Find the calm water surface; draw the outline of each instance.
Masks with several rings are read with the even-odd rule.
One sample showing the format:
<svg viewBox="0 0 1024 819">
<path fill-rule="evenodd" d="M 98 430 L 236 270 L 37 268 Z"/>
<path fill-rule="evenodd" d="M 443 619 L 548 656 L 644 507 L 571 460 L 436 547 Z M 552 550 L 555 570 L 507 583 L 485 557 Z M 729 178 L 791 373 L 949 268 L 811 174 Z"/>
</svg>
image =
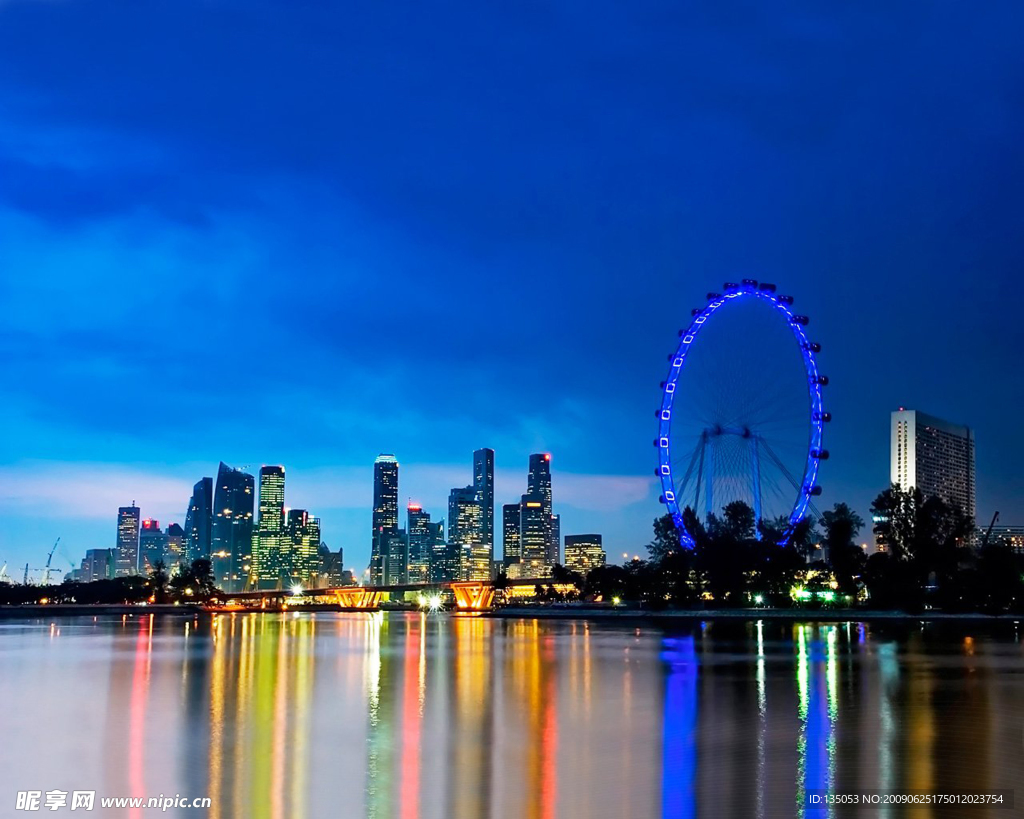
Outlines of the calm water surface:
<svg viewBox="0 0 1024 819">
<path fill-rule="evenodd" d="M 673 630 L 594 623 L 495 619 L 438 615 L 309 613 L 74 618 L 0 622 L 0 816 L 29 816 L 13 810 L 16 790 L 96 790 L 99 795 L 210 795 L 213 808 L 202 811 L 113 810 L 82 815 L 175 815 L 280 819 L 332 817 L 692 817 L 1021 815 L 1021 810 L 824 812 L 801 807 L 804 789 L 936 789 L 948 792 L 1012 788 L 1024 808 L 1024 652 L 1017 626 L 886 625 L 716 621 Z"/>
</svg>

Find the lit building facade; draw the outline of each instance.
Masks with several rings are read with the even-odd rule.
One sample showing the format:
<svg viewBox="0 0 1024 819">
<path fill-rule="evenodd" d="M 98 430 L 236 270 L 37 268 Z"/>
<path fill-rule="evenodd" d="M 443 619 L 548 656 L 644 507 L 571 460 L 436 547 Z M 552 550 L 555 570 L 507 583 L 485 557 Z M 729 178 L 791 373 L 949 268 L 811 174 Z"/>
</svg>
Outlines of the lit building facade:
<svg viewBox="0 0 1024 819">
<path fill-rule="evenodd" d="M 408 565 L 409 543 L 406 530 L 402 529 L 396 529 L 389 534 L 384 543 L 384 563 L 383 568 L 384 574 L 383 581 L 385 585 L 402 584 L 408 582 Z"/>
<path fill-rule="evenodd" d="M 184 553 L 185 535 L 183 527 L 175 522 L 168 525 L 166 532 L 166 545 L 163 559 L 168 569 L 178 566 L 184 562 Z"/>
<path fill-rule="evenodd" d="M 184 560 L 190 565 L 192 561 L 210 558 L 212 539 L 213 499 L 213 478 L 205 477 L 195 484 L 186 515 L 184 530 Z"/>
<path fill-rule="evenodd" d="M 581 535 L 565 535 L 564 554 L 564 564 L 566 568 L 584 575 L 595 568 L 602 567 L 606 564 L 606 554 L 603 548 L 602 536 L 598 534 L 585 534 Z"/>
<path fill-rule="evenodd" d="M 147 574 L 153 570 L 157 562 L 163 562 L 168 567 L 166 559 L 168 548 L 168 537 L 161 529 L 158 520 L 150 519 L 144 519 L 141 523 L 139 539 L 139 553 L 140 573 Z"/>
<path fill-rule="evenodd" d="M 477 503 L 480 507 L 479 537 L 477 547 L 471 558 L 473 579 L 490 579 L 494 553 L 494 450 L 487 448 L 475 450 L 473 457 L 473 477 Z"/>
<path fill-rule="evenodd" d="M 407 508 L 407 519 L 408 555 L 407 574 L 409 583 L 424 583 L 430 581 L 430 566 L 433 549 L 432 537 L 435 530 L 431 525 L 431 515 L 418 505 L 410 504 Z"/>
<path fill-rule="evenodd" d="M 988 544 L 1004 544 L 1018 554 L 1024 554 L 1024 526 L 1008 525 L 994 525 L 989 536 Z M 977 540 L 980 544 L 987 531 L 987 527 L 978 527 Z"/>
<path fill-rule="evenodd" d="M 219 466 L 214 495 L 214 513 L 211 532 L 211 560 L 216 584 L 226 591 L 241 591 L 245 587 L 250 569 L 253 531 L 254 494 L 255 482 L 253 476 L 241 470 L 232 468 L 222 462 Z"/>
<path fill-rule="evenodd" d="M 287 573 L 287 584 L 300 584 L 307 589 L 316 584 L 320 569 L 321 523 L 319 518 L 311 516 L 305 509 L 288 510 L 285 531 L 286 548 L 289 556 L 288 564 L 282 571 Z"/>
<path fill-rule="evenodd" d="M 343 549 L 339 548 L 338 552 L 332 552 L 325 544 L 321 544 L 319 551 L 319 575 L 315 585 L 320 588 L 341 586 L 345 583 L 343 561 Z"/>
<path fill-rule="evenodd" d="M 918 411 L 901 409 L 891 414 L 891 461 L 890 480 L 905 490 L 915 488 L 920 490 L 925 497 L 937 497 L 959 508 L 973 520 L 976 513 L 975 444 L 973 431 L 966 426 L 956 425 Z"/>
<path fill-rule="evenodd" d="M 139 567 L 140 510 L 134 503 L 129 507 L 120 507 L 118 510 L 115 575 L 120 577 L 138 574 Z"/>
<path fill-rule="evenodd" d="M 543 561 L 549 567 L 558 561 L 560 535 L 556 530 L 557 522 L 553 514 L 552 503 L 552 486 L 550 466 L 551 462 L 551 457 L 549 453 L 530 454 L 527 494 L 540 499 L 544 513 L 548 519 L 545 524 L 546 532 L 545 547 Z M 521 532 L 525 533 L 525 527 L 521 526 Z"/>
<path fill-rule="evenodd" d="M 520 519 L 521 511 L 520 504 L 505 504 L 502 508 L 503 556 L 503 564 L 506 569 L 511 565 L 519 563 L 521 555 L 520 534 Z"/>
<path fill-rule="evenodd" d="M 80 578 L 82 582 L 93 582 L 99 580 L 114 578 L 115 568 L 115 549 L 91 549 L 86 551 L 86 554 L 82 561 L 80 572 Z"/>
<path fill-rule="evenodd" d="M 475 487 L 469 486 L 461 488 L 453 488 L 449 494 L 448 531 L 449 557 L 452 564 L 453 579 L 489 579 L 489 561 L 482 570 L 487 576 L 479 577 L 481 567 L 479 563 L 481 555 L 485 554 L 485 549 L 480 542 L 481 532 L 481 508 L 478 502 Z"/>
<path fill-rule="evenodd" d="M 551 514 L 545 509 L 545 497 L 539 493 L 529 493 L 523 495 L 520 507 L 520 541 L 521 555 L 517 577 L 543 577 L 550 573 L 551 565 L 547 562 L 550 549 L 551 527 Z"/>
<path fill-rule="evenodd" d="M 252 558 L 251 577 L 254 585 L 259 588 L 271 589 L 281 587 L 291 573 L 290 539 L 286 537 L 284 513 L 285 471 L 282 466 L 263 466 L 260 471 L 259 484 L 258 513 Z"/>
<path fill-rule="evenodd" d="M 453 565 L 451 558 L 451 552 L 445 536 L 445 520 L 429 523 L 431 544 L 430 548 L 429 581 L 433 583 L 456 579 L 457 562 Z"/>
<path fill-rule="evenodd" d="M 385 572 L 385 554 L 390 537 L 395 534 L 398 528 L 398 484 L 399 464 L 393 454 L 381 454 L 376 458 L 374 466 L 374 490 L 372 520 L 372 536 L 370 570 L 370 581 L 373 586 L 383 584 Z"/>
</svg>

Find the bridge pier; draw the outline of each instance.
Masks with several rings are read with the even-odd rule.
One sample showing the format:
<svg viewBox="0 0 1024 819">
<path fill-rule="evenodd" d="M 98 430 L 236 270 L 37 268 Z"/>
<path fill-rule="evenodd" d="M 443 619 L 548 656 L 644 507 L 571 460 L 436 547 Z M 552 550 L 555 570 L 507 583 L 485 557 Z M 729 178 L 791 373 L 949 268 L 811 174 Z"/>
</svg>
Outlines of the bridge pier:
<svg viewBox="0 0 1024 819">
<path fill-rule="evenodd" d="M 333 593 L 337 599 L 339 605 L 345 608 L 360 609 L 376 609 L 379 605 L 383 596 L 383 592 L 370 588 L 355 586 L 335 589 Z"/>
<path fill-rule="evenodd" d="M 475 611 L 487 610 L 492 609 L 495 592 L 493 585 L 489 582 L 479 581 L 466 581 L 464 582 L 451 582 L 450 586 L 454 594 L 457 606 L 460 610 Z"/>
</svg>

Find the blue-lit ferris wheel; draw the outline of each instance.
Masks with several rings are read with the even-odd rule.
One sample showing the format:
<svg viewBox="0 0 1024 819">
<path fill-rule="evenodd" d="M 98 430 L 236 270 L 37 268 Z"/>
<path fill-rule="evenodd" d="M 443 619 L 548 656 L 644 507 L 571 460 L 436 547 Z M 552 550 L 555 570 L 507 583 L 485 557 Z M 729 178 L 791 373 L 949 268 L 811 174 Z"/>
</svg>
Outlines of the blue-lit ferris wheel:
<svg viewBox="0 0 1024 819">
<path fill-rule="evenodd" d="M 684 520 L 684 509 L 691 508 L 698 520 L 719 514 L 732 501 L 743 501 L 753 510 L 756 520 L 772 524 L 785 543 L 821 491 L 817 481 L 820 462 L 829 456 L 822 447 L 823 429 L 831 416 L 822 407 L 822 389 L 829 380 L 819 373 L 816 356 L 821 347 L 807 338 L 808 317 L 793 313 L 791 296 L 777 295 L 775 285 L 746 279 L 739 283 L 726 283 L 722 293 L 708 293 L 706 306 L 692 310 L 692 323 L 681 332 L 677 350 L 669 356 L 670 368 L 662 389 L 657 446 L 662 497 L 686 546 L 692 547 L 695 541 Z"/>
</svg>

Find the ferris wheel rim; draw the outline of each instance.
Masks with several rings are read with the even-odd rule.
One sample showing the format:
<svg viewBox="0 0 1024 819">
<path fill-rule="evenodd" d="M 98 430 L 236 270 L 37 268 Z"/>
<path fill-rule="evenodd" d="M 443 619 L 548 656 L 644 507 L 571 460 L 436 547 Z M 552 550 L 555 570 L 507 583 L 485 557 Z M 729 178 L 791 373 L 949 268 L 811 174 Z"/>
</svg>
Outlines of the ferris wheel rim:
<svg viewBox="0 0 1024 819">
<path fill-rule="evenodd" d="M 820 374 L 816 357 L 821 346 L 810 341 L 804 329 L 810 319 L 791 311 L 793 298 L 776 294 L 775 285 L 746 279 L 740 284 L 726 283 L 723 293 L 708 293 L 706 306 L 695 310 L 687 328 L 679 333 L 680 339 L 674 354 L 669 356 L 670 364 L 668 377 L 662 383 L 662 401 L 658 412 L 659 426 L 658 437 L 654 442 L 659 454 L 658 476 L 661 482 L 662 493 L 659 499 L 669 510 L 684 547 L 691 548 L 695 546 L 694 534 L 687 529 L 680 506 L 672 459 L 672 411 L 677 392 L 676 388 L 680 374 L 685 370 L 687 357 L 700 333 L 713 315 L 725 305 L 751 297 L 767 302 L 785 319 L 800 350 L 806 376 L 808 400 L 808 441 L 803 473 L 794 503 L 780 542 L 788 542 L 800 520 L 806 516 L 812 497 L 821 491 L 817 481 L 820 463 L 829 454 L 822 447 L 824 425 L 831 417 L 823 409 L 822 389 L 829 380 Z"/>
</svg>

